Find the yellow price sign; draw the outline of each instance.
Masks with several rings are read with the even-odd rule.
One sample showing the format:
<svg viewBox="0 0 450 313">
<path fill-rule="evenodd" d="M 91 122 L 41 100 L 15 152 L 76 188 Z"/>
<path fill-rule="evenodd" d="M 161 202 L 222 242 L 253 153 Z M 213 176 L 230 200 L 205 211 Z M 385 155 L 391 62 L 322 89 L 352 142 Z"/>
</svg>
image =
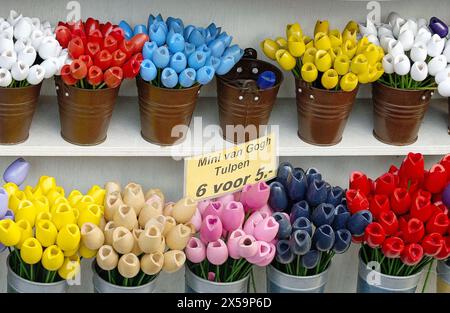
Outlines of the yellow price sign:
<svg viewBox="0 0 450 313">
<path fill-rule="evenodd" d="M 226 149 L 185 159 L 185 182 L 184 187 L 186 195 L 198 200 L 215 197 L 240 190 L 247 184 L 252 184 L 274 178 L 276 174 L 278 160 L 277 157 L 275 135 L 272 133 L 268 135 L 255 140 Z"/>
</svg>

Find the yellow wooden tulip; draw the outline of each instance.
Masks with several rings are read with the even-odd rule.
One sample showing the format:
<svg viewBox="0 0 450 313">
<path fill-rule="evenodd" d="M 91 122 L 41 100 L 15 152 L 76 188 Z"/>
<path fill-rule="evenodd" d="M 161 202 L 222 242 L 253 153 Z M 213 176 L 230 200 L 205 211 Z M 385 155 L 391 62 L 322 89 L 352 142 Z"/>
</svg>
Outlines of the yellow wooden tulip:
<svg viewBox="0 0 450 313">
<path fill-rule="evenodd" d="M 18 208 L 21 201 L 27 200 L 26 197 L 25 193 L 22 191 L 19 190 L 12 194 L 9 194 L 9 202 L 8 207 L 16 214 Z"/>
<path fill-rule="evenodd" d="M 76 276 L 80 273 L 80 258 L 78 255 L 74 254 L 74 255 L 65 258 L 62 266 L 59 268 L 58 273 L 60 277 L 66 280 L 74 280 Z"/>
<path fill-rule="evenodd" d="M 358 78 L 355 74 L 350 72 L 350 73 L 345 74 L 341 79 L 340 84 L 341 89 L 344 91 L 349 92 L 354 90 L 358 85 Z"/>
<path fill-rule="evenodd" d="M 57 236 L 58 232 L 56 227 L 51 221 L 42 219 L 37 221 L 36 226 L 36 239 L 40 242 L 42 246 L 47 247 L 54 245 L 56 241 Z"/>
<path fill-rule="evenodd" d="M 46 176 L 41 176 L 39 180 L 38 186 L 39 186 L 42 191 L 43 194 L 45 195 L 51 191 L 52 190 L 56 188 L 56 181 L 54 177 Z"/>
<path fill-rule="evenodd" d="M 86 207 L 86 209 L 80 211 L 78 221 L 78 225 L 80 228 L 86 223 L 91 223 L 99 226 L 102 215 L 101 209 L 99 205 L 97 204 L 90 204 L 90 205 Z"/>
<path fill-rule="evenodd" d="M 385 53 L 382 47 L 380 46 L 376 46 L 378 50 L 379 54 L 378 52 L 378 61 L 376 62 L 381 62 L 385 55 Z"/>
<path fill-rule="evenodd" d="M 77 249 L 79 245 L 81 238 L 80 230 L 78 226 L 75 224 L 67 224 L 63 227 L 62 227 L 58 233 L 56 241 L 57 244 L 62 250 L 67 251 L 71 251 Z"/>
<path fill-rule="evenodd" d="M 274 40 L 270 39 L 264 39 L 266 40 L 262 41 L 260 45 L 261 49 L 265 55 L 269 58 L 273 60 L 276 60 L 275 54 L 280 48 L 280 46 Z"/>
<path fill-rule="evenodd" d="M 55 187 L 55 188 L 50 190 L 46 195 L 47 198 L 49 202 L 50 207 L 51 206 L 53 206 L 57 198 L 64 197 L 64 195 L 60 194 Z"/>
<path fill-rule="evenodd" d="M 361 73 L 357 74 L 358 78 L 358 82 L 362 84 L 366 84 L 370 82 L 371 76 L 375 75 L 372 73 L 371 75 L 370 71 L 369 66 L 366 71 Z"/>
<path fill-rule="evenodd" d="M 52 222 L 54 223 L 58 230 L 59 230 L 64 226 L 68 224 L 76 224 L 76 217 L 73 210 L 68 204 L 62 203 L 56 207 L 55 211 L 52 215 Z"/>
<path fill-rule="evenodd" d="M 315 57 L 314 63 L 319 71 L 322 72 L 324 72 L 331 68 L 332 64 L 331 56 L 330 55 L 327 51 L 323 50 L 318 50 Z"/>
<path fill-rule="evenodd" d="M 38 263 L 41 260 L 43 252 L 43 249 L 40 243 L 36 238 L 31 237 L 26 239 L 23 243 L 20 251 L 21 259 L 27 264 L 33 265 Z"/>
<path fill-rule="evenodd" d="M 344 29 L 347 30 L 354 32 L 359 33 L 359 24 L 353 20 L 348 22 Z"/>
<path fill-rule="evenodd" d="M 295 68 L 296 64 L 296 60 L 287 50 L 281 49 L 277 51 L 276 56 L 277 61 L 282 68 L 287 71 L 290 71 Z"/>
<path fill-rule="evenodd" d="M 317 79 L 318 75 L 318 71 L 316 67 L 313 63 L 307 62 L 309 63 L 304 63 L 301 70 L 301 76 L 304 81 L 309 83 L 313 82 Z"/>
<path fill-rule="evenodd" d="M 291 35 L 288 39 L 288 49 L 292 56 L 296 57 L 300 57 L 304 54 L 306 47 L 305 49 L 305 44 L 302 38 Z"/>
<path fill-rule="evenodd" d="M 322 32 L 319 32 L 315 34 L 314 41 L 315 48 L 319 50 L 323 50 L 327 51 L 331 49 L 331 41 L 329 37 L 326 33 Z"/>
<path fill-rule="evenodd" d="M 275 40 L 275 42 L 279 45 L 280 49 L 287 49 L 288 47 L 286 38 L 281 37 L 277 37 Z"/>
<path fill-rule="evenodd" d="M 364 35 L 357 43 L 357 47 L 356 54 L 362 54 L 366 49 L 368 47 L 370 43 L 367 37 L 365 36 Z"/>
<path fill-rule="evenodd" d="M 352 30 L 345 29 L 342 34 L 342 39 L 344 43 L 347 41 L 351 41 L 352 43 L 356 44 L 357 40 L 357 32 Z"/>
<path fill-rule="evenodd" d="M 40 220 L 45 220 L 52 221 L 52 216 L 50 212 L 41 212 L 37 214 L 36 219 L 35 225 L 37 225 Z"/>
<path fill-rule="evenodd" d="M 316 54 L 318 50 L 316 48 L 312 47 L 313 48 L 308 48 L 305 52 L 303 56 L 302 61 L 303 64 L 310 63 L 314 63 Z"/>
<path fill-rule="evenodd" d="M 57 271 L 63 265 L 64 261 L 64 255 L 62 251 L 58 246 L 54 245 L 51 246 L 46 248 L 43 253 L 42 258 L 42 263 L 43 267 L 49 271 Z"/>
<path fill-rule="evenodd" d="M 286 27 L 286 37 L 288 38 L 292 35 L 299 37 L 302 37 L 303 35 L 302 29 L 300 25 L 301 24 L 295 23 L 293 24 L 288 24 Z"/>
<path fill-rule="evenodd" d="M 369 65 L 375 65 L 379 60 L 379 51 L 378 46 L 372 43 L 370 43 L 366 48 L 363 53 L 366 57 L 369 63 Z"/>
<path fill-rule="evenodd" d="M 55 212 L 57 207 L 59 207 L 59 205 L 64 204 L 70 207 L 71 207 L 69 202 L 66 198 L 62 196 L 58 196 L 53 202 L 53 206 L 52 204 L 50 211 L 53 215 Z"/>
<path fill-rule="evenodd" d="M 79 248 L 78 252 L 80 256 L 81 257 L 85 259 L 90 259 L 95 257 L 97 253 L 97 250 L 92 250 L 86 247 L 82 241 L 80 245 L 79 244 Z"/>
<path fill-rule="evenodd" d="M 16 224 L 19 228 L 21 233 L 21 237 L 19 241 L 16 245 L 17 250 L 18 249 L 22 249 L 21 248 L 25 240 L 29 238 L 33 237 L 33 230 L 29 222 L 30 221 L 24 220 L 26 219 L 21 219 L 16 222 Z"/>
<path fill-rule="evenodd" d="M 21 231 L 18 225 L 13 221 L 9 219 L 3 219 L 5 220 L 0 220 L 0 243 L 1 243 L 5 246 L 10 247 L 14 246 L 19 243 L 19 242 L 21 238 Z"/>
<path fill-rule="evenodd" d="M 95 203 L 99 205 L 103 205 L 104 203 L 104 199 L 106 194 L 106 190 L 97 185 L 95 185 L 88 191 L 87 195 L 91 196 L 94 200 Z"/>
<path fill-rule="evenodd" d="M 337 56 L 334 62 L 334 66 L 333 66 L 337 73 L 342 76 L 343 75 L 347 74 L 350 68 L 350 60 L 347 55 L 343 54 L 338 56 Z"/>
<path fill-rule="evenodd" d="M 356 45 L 353 41 L 349 40 L 345 40 L 343 45 L 342 48 L 342 52 L 350 58 L 348 59 L 353 59 L 356 53 L 356 49 L 357 49 Z"/>
<path fill-rule="evenodd" d="M 30 186 L 26 186 L 24 190 L 26 196 L 28 200 L 32 200 L 43 195 L 43 194 L 39 186 L 34 187 Z"/>
<path fill-rule="evenodd" d="M 383 63 L 378 62 L 373 66 L 369 66 L 369 68 L 374 68 L 375 70 L 374 72 L 373 70 L 373 75 L 371 75 L 370 82 L 374 82 L 381 78 L 383 76 L 384 72 L 384 68 L 382 64 Z"/>
<path fill-rule="evenodd" d="M 369 64 L 366 56 L 362 54 L 360 54 L 355 57 L 355 58 L 352 59 L 350 68 L 353 73 L 358 74 L 356 75 L 362 74 L 368 71 L 368 68 Z"/>
<path fill-rule="evenodd" d="M 78 190 L 72 190 L 67 199 L 70 205 L 70 206 L 75 207 L 78 203 L 83 197 L 83 194 Z"/>
<path fill-rule="evenodd" d="M 13 195 L 14 194 L 18 191 L 19 191 L 19 187 L 14 183 L 10 182 L 3 185 L 4 190 L 5 189 L 9 196 Z"/>
<path fill-rule="evenodd" d="M 325 21 L 318 20 L 316 23 L 314 31 L 314 35 L 315 35 L 320 32 L 327 34 L 329 33 L 329 21 L 327 20 L 323 20 Z"/>
<path fill-rule="evenodd" d="M 335 29 L 335 30 L 330 31 L 329 36 L 332 48 L 341 47 L 343 42 L 341 33 L 339 30 Z"/>
<path fill-rule="evenodd" d="M 43 195 L 42 196 L 34 198 L 32 201 L 33 204 L 36 209 L 38 215 L 41 213 L 46 212 L 50 212 L 49 203 L 47 198 Z"/>
<path fill-rule="evenodd" d="M 30 223 L 31 227 L 34 227 L 37 214 L 37 211 L 32 202 L 28 200 L 23 200 L 25 201 L 21 201 L 17 209 L 15 216 L 15 220 L 18 221 L 24 219 L 28 221 Z"/>
<path fill-rule="evenodd" d="M 321 82 L 324 88 L 325 87 L 327 89 L 332 89 L 336 87 L 339 81 L 339 76 L 335 69 L 329 69 L 322 75 Z"/>
<path fill-rule="evenodd" d="M 327 52 L 330 54 L 332 62 L 333 65 L 335 61 L 335 60 L 338 55 L 342 55 L 343 54 L 342 52 L 342 48 L 340 47 L 334 47 L 336 48 L 332 48 Z"/>
<path fill-rule="evenodd" d="M 92 204 L 95 204 L 95 201 L 93 197 L 89 195 L 84 195 L 77 204 L 76 207 L 80 212 L 80 214 L 83 210 L 88 209 L 86 208 Z"/>
</svg>

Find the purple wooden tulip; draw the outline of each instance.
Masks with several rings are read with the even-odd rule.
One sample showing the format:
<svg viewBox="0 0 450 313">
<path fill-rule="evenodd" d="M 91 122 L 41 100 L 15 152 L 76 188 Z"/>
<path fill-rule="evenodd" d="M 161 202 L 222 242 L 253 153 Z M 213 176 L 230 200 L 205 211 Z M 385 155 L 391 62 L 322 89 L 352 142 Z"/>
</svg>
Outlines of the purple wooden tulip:
<svg viewBox="0 0 450 313">
<path fill-rule="evenodd" d="M 322 225 L 316 229 L 312 238 L 313 245 L 317 250 L 322 251 L 327 251 L 331 250 L 334 245 L 335 239 L 335 235 L 333 230 L 331 226 L 329 225 Z"/>
<path fill-rule="evenodd" d="M 333 186 L 328 194 L 328 196 L 326 202 L 333 205 L 335 207 L 341 203 L 344 194 L 344 190 L 341 187 L 337 186 L 334 187 Z"/>
<path fill-rule="evenodd" d="M 279 225 L 279 229 L 277 234 L 277 238 L 280 239 L 288 239 L 290 236 L 292 231 L 292 227 L 291 223 L 289 219 L 286 215 L 285 213 L 277 212 L 273 214 L 273 216 L 275 220 Z"/>
<path fill-rule="evenodd" d="M 443 21 L 436 17 L 432 17 L 430 21 L 430 23 L 429 27 L 433 33 L 438 35 L 442 38 L 445 38 L 448 34 L 449 30 L 448 27 Z"/>
<path fill-rule="evenodd" d="M 359 236 L 363 235 L 366 228 L 373 220 L 373 218 L 371 212 L 367 210 L 363 210 L 356 213 L 350 217 L 347 223 L 347 228 L 351 233 L 354 236 Z"/>
<path fill-rule="evenodd" d="M 317 169 L 313 168 L 309 168 L 306 172 L 306 173 L 308 184 L 309 185 L 315 180 L 322 180 L 322 176 L 320 172 Z"/>
<path fill-rule="evenodd" d="M 292 225 L 293 232 L 297 231 L 298 230 L 304 230 L 308 232 L 311 237 L 312 235 L 312 225 L 309 219 L 308 219 L 304 217 L 301 217 L 294 221 L 294 222 Z"/>
<path fill-rule="evenodd" d="M 449 208 L 450 208 L 450 182 L 444 189 L 442 195 L 442 200 L 445 205 Z"/>
<path fill-rule="evenodd" d="M 341 204 L 336 207 L 334 213 L 334 219 L 332 225 L 333 229 L 335 230 L 346 229 L 348 220 L 350 217 L 350 213 L 346 207 Z"/>
<path fill-rule="evenodd" d="M 308 202 L 304 200 L 301 201 L 296 203 L 292 206 L 290 216 L 290 220 L 292 224 L 295 221 L 300 217 L 304 217 L 308 219 L 309 221 L 310 217 L 310 208 Z"/>
<path fill-rule="evenodd" d="M 351 244 L 352 237 L 350 232 L 346 229 L 340 229 L 335 232 L 335 243 L 333 249 L 334 253 L 340 254 L 345 253 L 349 248 Z"/>
<path fill-rule="evenodd" d="M 312 269 L 316 268 L 320 260 L 321 256 L 321 252 L 316 250 L 310 250 L 309 252 L 304 255 L 301 259 L 302 266 L 308 269 Z"/>
<path fill-rule="evenodd" d="M 13 211 L 8 209 L 6 212 L 5 217 L 4 215 L 3 219 L 9 219 L 14 221 L 15 220 L 15 216 Z"/>
<path fill-rule="evenodd" d="M 287 188 L 288 194 L 290 198 L 293 202 L 297 202 L 304 199 L 308 187 L 306 175 L 301 171 L 297 171 L 293 170 L 295 171 L 288 177 L 287 184 Z"/>
<path fill-rule="evenodd" d="M 306 195 L 306 200 L 308 201 L 309 205 L 313 207 L 317 206 L 322 203 L 326 202 L 326 200 L 328 196 L 328 185 L 322 180 L 313 180 L 309 186 Z"/>
<path fill-rule="evenodd" d="M 332 204 L 322 203 L 316 207 L 313 211 L 311 217 L 312 222 L 313 222 L 316 227 L 319 227 L 323 225 L 331 225 L 334 219 L 335 208 Z"/>
<path fill-rule="evenodd" d="M 290 242 L 287 240 L 281 240 L 277 242 L 276 249 L 277 250 L 276 261 L 282 264 L 289 264 L 293 261 L 295 256 L 294 255 L 291 249 Z"/>
<path fill-rule="evenodd" d="M 310 236 L 308 232 L 304 230 L 298 230 L 293 233 L 291 237 L 290 242 L 291 249 L 295 255 L 304 255 L 311 249 L 312 241 Z"/>
<path fill-rule="evenodd" d="M 288 205 L 288 197 L 284 186 L 279 182 L 274 182 L 270 184 L 270 193 L 269 200 L 268 202 L 270 207 L 275 211 L 284 211 L 287 209 Z"/>
<path fill-rule="evenodd" d="M 289 162 L 284 162 L 279 165 L 277 173 L 276 181 L 280 182 L 284 187 L 287 187 L 287 182 L 289 175 L 293 174 L 294 168 Z"/>
<path fill-rule="evenodd" d="M 19 186 L 24 182 L 28 175 L 28 174 L 30 167 L 30 163 L 25 160 L 22 158 L 18 158 L 8 166 L 3 175 L 3 178 L 6 183 L 11 182 L 12 182 Z"/>
<path fill-rule="evenodd" d="M 8 195 L 5 189 L 4 188 L 0 188 L 0 221 L 5 216 L 8 209 Z"/>
</svg>

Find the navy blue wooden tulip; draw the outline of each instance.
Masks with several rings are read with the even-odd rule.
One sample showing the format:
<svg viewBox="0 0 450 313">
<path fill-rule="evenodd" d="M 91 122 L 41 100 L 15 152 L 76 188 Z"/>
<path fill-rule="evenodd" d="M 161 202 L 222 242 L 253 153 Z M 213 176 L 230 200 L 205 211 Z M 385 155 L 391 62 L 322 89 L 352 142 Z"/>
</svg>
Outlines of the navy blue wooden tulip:
<svg viewBox="0 0 450 313">
<path fill-rule="evenodd" d="M 341 201 L 341 205 L 345 206 L 347 209 L 348 205 L 347 207 L 347 201 L 345 197 L 343 197 Z"/>
<path fill-rule="evenodd" d="M 346 229 L 348 220 L 349 219 L 351 214 L 348 210 L 344 205 L 340 204 L 335 208 L 334 215 L 334 219 L 332 225 L 333 229 L 335 230 Z"/>
<path fill-rule="evenodd" d="M 351 244 L 351 241 L 352 237 L 350 231 L 346 229 L 340 229 L 335 232 L 335 243 L 333 249 L 334 253 L 340 254 L 345 253 L 349 248 Z"/>
<path fill-rule="evenodd" d="M 355 236 L 359 236 L 363 235 L 366 228 L 372 221 L 373 219 L 371 212 L 366 210 L 364 210 L 356 213 L 350 217 L 347 223 L 347 228 L 351 233 L 351 234 Z"/>
<path fill-rule="evenodd" d="M 287 264 L 291 263 L 294 259 L 294 255 L 292 251 L 290 246 L 290 242 L 287 240 L 281 240 L 277 242 L 276 247 L 276 261 L 282 264 Z"/>
<path fill-rule="evenodd" d="M 332 249 L 334 245 L 335 239 L 335 234 L 331 226 L 329 225 L 322 225 L 316 229 L 312 238 L 313 246 L 316 249 L 320 251 L 328 251 Z"/>
<path fill-rule="evenodd" d="M 293 173 L 294 169 L 292 165 L 288 162 L 284 162 L 280 164 L 278 168 L 276 180 L 282 184 L 286 187 L 287 186 L 287 182 L 289 175 Z"/>
<path fill-rule="evenodd" d="M 285 214 L 280 212 L 277 212 L 273 214 L 274 219 L 276 220 L 279 225 L 279 229 L 277 234 L 277 238 L 280 239 L 288 239 L 290 236 L 292 232 L 292 226 L 290 221 Z"/>
<path fill-rule="evenodd" d="M 323 225 L 331 225 L 334 219 L 335 207 L 331 204 L 325 203 L 321 203 L 313 210 L 311 218 L 312 221 L 316 227 L 319 227 Z"/>
<path fill-rule="evenodd" d="M 335 206 L 335 207 L 339 205 L 341 202 L 344 195 L 344 191 L 341 187 L 337 186 L 334 187 L 333 186 L 328 194 L 328 196 L 326 202 Z"/>
<path fill-rule="evenodd" d="M 270 207 L 275 211 L 285 211 L 288 207 L 288 198 L 285 187 L 280 183 L 278 182 L 273 182 L 270 186 L 270 190 L 269 203 Z"/>
<path fill-rule="evenodd" d="M 308 219 L 304 217 L 299 217 L 301 218 L 296 219 L 292 225 L 292 232 L 295 232 L 299 230 L 304 230 L 308 232 L 311 237 L 312 235 L 312 225 L 309 219 Z"/>
<path fill-rule="evenodd" d="M 270 88 L 274 86 L 276 82 L 276 76 L 274 72 L 270 71 L 264 71 L 258 76 L 257 81 L 258 88 L 262 90 Z"/>
<path fill-rule="evenodd" d="M 308 269 L 312 269 L 317 267 L 318 264 L 321 257 L 321 252 L 316 250 L 311 250 L 301 258 L 301 260 L 302 266 Z"/>
<path fill-rule="evenodd" d="M 289 177 L 287 183 L 287 188 L 289 197 L 293 202 L 297 202 L 303 200 L 305 197 L 306 192 L 308 188 L 307 179 L 305 173 L 302 171 L 294 171 Z"/>
<path fill-rule="evenodd" d="M 320 180 L 314 180 L 309 186 L 306 195 L 306 199 L 311 207 L 313 207 L 317 206 L 322 203 L 325 203 L 328 196 L 328 190 L 327 185 L 324 181 Z"/>
<path fill-rule="evenodd" d="M 309 168 L 306 172 L 306 173 L 308 184 L 309 185 L 315 180 L 322 180 L 322 176 L 320 172 L 316 169 L 314 168 Z"/>
<path fill-rule="evenodd" d="M 296 255 L 305 255 L 311 248 L 312 242 L 311 237 L 307 231 L 305 230 L 296 230 L 292 235 L 290 240 L 290 244 L 292 252 Z"/>
<path fill-rule="evenodd" d="M 304 217 L 310 220 L 310 208 L 308 203 L 304 200 L 303 200 L 294 204 L 291 209 L 290 218 L 291 224 L 295 221 L 300 217 Z"/>
</svg>

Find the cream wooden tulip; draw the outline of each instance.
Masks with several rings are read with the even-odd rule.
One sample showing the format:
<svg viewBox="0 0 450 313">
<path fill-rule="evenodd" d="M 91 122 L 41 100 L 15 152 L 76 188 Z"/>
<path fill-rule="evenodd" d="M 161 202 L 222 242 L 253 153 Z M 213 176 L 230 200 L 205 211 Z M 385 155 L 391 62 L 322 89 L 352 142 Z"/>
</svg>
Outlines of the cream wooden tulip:
<svg viewBox="0 0 450 313">
<path fill-rule="evenodd" d="M 167 217 L 163 215 L 159 215 L 159 216 L 152 218 L 147 222 L 144 228 L 145 229 L 146 229 L 152 226 L 156 226 L 164 236 L 164 231 L 166 220 Z"/>
<path fill-rule="evenodd" d="M 104 245 L 98 250 L 96 258 L 97 265 L 102 269 L 108 271 L 112 270 L 116 268 L 118 264 L 119 257 L 117 253 L 113 248 L 112 246 L 108 245 Z"/>
<path fill-rule="evenodd" d="M 197 230 L 195 226 L 192 222 L 189 222 L 185 224 L 188 228 L 190 228 L 191 231 L 191 235 L 193 235 L 197 233 Z"/>
<path fill-rule="evenodd" d="M 172 214 L 175 203 L 171 202 L 167 203 L 166 203 L 163 210 L 163 215 L 167 216 L 171 216 Z"/>
<path fill-rule="evenodd" d="M 121 187 L 119 183 L 111 181 L 106 183 L 104 189 L 106 190 L 106 194 L 109 194 L 116 191 L 121 192 Z"/>
<path fill-rule="evenodd" d="M 140 256 L 143 252 L 139 245 L 139 239 L 140 235 L 145 231 L 141 229 L 133 229 L 132 233 L 134 241 L 133 249 L 132 249 L 131 253 L 135 254 L 136 256 Z"/>
<path fill-rule="evenodd" d="M 141 259 L 141 269 L 145 274 L 150 275 L 155 275 L 159 273 L 161 271 L 164 264 L 164 256 L 162 253 L 158 252 L 159 253 L 148 254 L 144 255 Z"/>
<path fill-rule="evenodd" d="M 113 243 L 112 245 L 117 252 L 121 254 L 126 254 L 131 252 L 133 248 L 134 244 L 134 239 L 132 234 L 127 228 L 119 226 L 120 227 L 115 228 L 113 232 Z"/>
<path fill-rule="evenodd" d="M 192 235 L 191 228 L 187 226 L 182 224 L 178 224 L 170 230 L 166 236 L 166 244 L 170 250 L 183 250 L 186 246 L 188 242 Z"/>
<path fill-rule="evenodd" d="M 177 250 L 171 250 L 165 253 L 164 254 L 164 261 L 163 270 L 168 273 L 172 273 L 178 271 L 184 264 L 186 260 L 186 256 L 185 256 L 184 252 Z"/>
<path fill-rule="evenodd" d="M 145 200 L 147 201 L 155 195 L 159 197 L 163 205 L 164 205 L 165 201 L 165 196 L 163 192 L 159 189 L 151 189 L 147 191 L 145 195 Z"/>
<path fill-rule="evenodd" d="M 105 211 L 104 215 L 106 220 L 109 221 L 113 220 L 115 214 L 120 206 L 124 205 L 120 191 L 115 191 L 106 194 L 104 203 Z"/>
<path fill-rule="evenodd" d="M 126 278 L 134 278 L 139 273 L 140 269 L 140 263 L 139 258 L 135 255 L 131 253 L 129 253 L 124 255 L 119 259 L 118 266 L 118 270 L 120 274 L 121 275 Z"/>
<path fill-rule="evenodd" d="M 107 223 L 103 215 L 100 220 L 100 222 L 98 226 L 101 230 L 104 229 L 105 229 L 106 223 Z"/>
<path fill-rule="evenodd" d="M 165 219 L 163 234 L 165 236 L 170 232 L 172 228 L 174 228 L 177 224 L 174 218 L 170 216 L 167 216 Z"/>
<path fill-rule="evenodd" d="M 152 218 L 159 216 L 163 214 L 163 207 L 162 202 L 158 200 L 160 198 L 154 197 L 153 197 L 145 203 L 144 207 L 141 210 L 138 218 L 139 226 L 144 227 L 148 221 Z"/>
<path fill-rule="evenodd" d="M 151 227 L 146 228 L 143 233 L 140 234 L 138 241 L 139 246 L 143 252 L 147 254 L 156 252 L 160 246 L 161 245 L 162 237 L 163 239 L 161 232 L 158 227 L 154 226 L 149 226 Z"/>
<path fill-rule="evenodd" d="M 134 209 L 136 213 L 136 215 L 138 215 L 145 204 L 145 197 L 142 188 L 139 184 L 134 183 L 130 183 L 124 188 L 123 195 L 123 202 Z"/>
<path fill-rule="evenodd" d="M 157 249 L 155 253 L 164 253 L 167 249 L 165 238 L 166 237 L 162 237 L 161 243 L 160 244 Z"/>
<path fill-rule="evenodd" d="M 107 223 L 106 224 L 104 228 L 105 244 L 110 245 L 112 246 L 113 240 L 113 234 L 114 230 L 116 227 L 115 223 L 112 221 L 111 221 Z"/>
<path fill-rule="evenodd" d="M 93 250 L 98 250 L 100 247 L 104 245 L 105 239 L 104 233 L 102 231 L 98 226 L 92 223 L 86 223 L 82 225 L 81 230 L 81 239 L 83 243 L 88 249 Z"/>
<path fill-rule="evenodd" d="M 138 224 L 137 216 L 135 211 L 132 207 L 125 205 L 121 205 L 118 209 L 114 215 L 113 222 L 114 220 L 115 225 L 119 226 L 123 226 L 129 230 L 135 229 Z"/>
<path fill-rule="evenodd" d="M 189 222 L 194 214 L 197 207 L 197 202 L 191 198 L 187 197 L 180 200 L 174 205 L 171 216 L 173 216 L 177 222 L 178 223 L 185 223 Z"/>
</svg>

